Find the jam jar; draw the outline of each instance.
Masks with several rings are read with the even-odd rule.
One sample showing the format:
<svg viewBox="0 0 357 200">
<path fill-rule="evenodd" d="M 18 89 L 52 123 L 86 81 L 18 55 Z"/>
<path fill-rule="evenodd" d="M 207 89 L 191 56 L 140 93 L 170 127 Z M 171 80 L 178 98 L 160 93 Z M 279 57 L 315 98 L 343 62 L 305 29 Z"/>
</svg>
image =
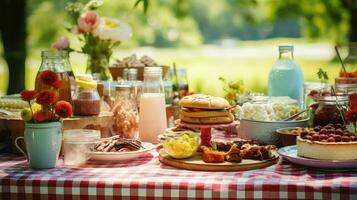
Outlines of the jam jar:
<svg viewBox="0 0 357 200">
<path fill-rule="evenodd" d="M 72 100 L 73 98 L 74 115 L 82 116 L 86 116 L 97 115 L 100 113 L 100 98 L 99 94 L 97 90 L 97 85 L 96 81 L 94 81 L 91 75 L 87 74 L 80 74 L 76 76 L 76 81 L 77 85 Z"/>
<path fill-rule="evenodd" d="M 324 126 L 330 123 L 334 124 L 341 123 L 339 124 L 344 124 L 343 114 L 346 107 L 348 103 L 348 99 L 347 96 L 320 96 L 315 98 L 316 103 L 317 101 L 317 106 L 316 110 L 313 110 L 313 126 Z"/>
</svg>

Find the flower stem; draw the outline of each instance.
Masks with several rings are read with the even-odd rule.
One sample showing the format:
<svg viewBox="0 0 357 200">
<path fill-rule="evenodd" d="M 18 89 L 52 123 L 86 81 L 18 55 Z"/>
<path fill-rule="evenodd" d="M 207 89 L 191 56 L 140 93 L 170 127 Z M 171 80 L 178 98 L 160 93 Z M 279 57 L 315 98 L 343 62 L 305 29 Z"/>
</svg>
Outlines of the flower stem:
<svg viewBox="0 0 357 200">
<path fill-rule="evenodd" d="M 33 118 L 33 114 L 34 114 L 32 109 L 30 101 L 28 101 L 28 103 L 31 113 L 31 114 Z"/>
</svg>

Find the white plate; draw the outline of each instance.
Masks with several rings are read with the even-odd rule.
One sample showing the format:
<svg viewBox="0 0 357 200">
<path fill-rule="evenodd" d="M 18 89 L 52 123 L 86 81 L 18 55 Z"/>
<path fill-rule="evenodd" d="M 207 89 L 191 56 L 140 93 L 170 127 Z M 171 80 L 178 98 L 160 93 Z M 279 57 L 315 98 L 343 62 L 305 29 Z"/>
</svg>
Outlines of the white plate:
<svg viewBox="0 0 357 200">
<path fill-rule="evenodd" d="M 151 143 L 147 143 L 143 142 L 142 145 L 144 148 L 141 149 L 136 151 L 120 152 L 93 152 L 92 151 L 90 160 L 92 161 L 101 162 L 119 162 L 131 160 L 135 159 L 148 152 L 154 149 L 156 146 Z"/>
<path fill-rule="evenodd" d="M 297 153 L 296 145 L 292 145 L 294 146 L 287 146 L 279 149 L 278 152 L 283 158 L 295 164 L 304 166 L 309 167 L 322 169 L 327 170 L 333 170 L 331 171 L 338 170 L 345 170 L 353 168 L 357 168 L 357 160 L 325 160 L 311 159 L 298 156 Z"/>
</svg>

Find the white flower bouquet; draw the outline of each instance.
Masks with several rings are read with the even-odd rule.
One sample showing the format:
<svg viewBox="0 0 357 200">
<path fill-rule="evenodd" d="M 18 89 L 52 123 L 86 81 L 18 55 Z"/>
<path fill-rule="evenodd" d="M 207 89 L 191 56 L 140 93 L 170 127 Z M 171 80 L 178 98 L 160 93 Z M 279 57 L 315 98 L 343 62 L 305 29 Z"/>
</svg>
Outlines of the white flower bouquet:
<svg viewBox="0 0 357 200">
<path fill-rule="evenodd" d="M 80 41 L 84 43 L 80 51 L 88 55 L 87 73 L 92 73 L 101 80 L 106 80 L 110 78 L 110 74 L 108 68 L 109 60 L 112 54 L 112 49 L 123 41 L 128 40 L 132 35 L 132 31 L 130 25 L 125 22 L 113 18 L 105 17 L 101 17 L 94 11 L 103 4 L 101 0 L 93 0 L 84 5 L 78 2 L 76 3 L 68 3 L 66 10 L 71 17 L 69 22 L 66 25 L 66 29 L 78 35 Z M 64 50 L 71 50 L 69 47 L 69 42 L 67 38 L 60 37 L 52 46 L 54 48 Z"/>
</svg>

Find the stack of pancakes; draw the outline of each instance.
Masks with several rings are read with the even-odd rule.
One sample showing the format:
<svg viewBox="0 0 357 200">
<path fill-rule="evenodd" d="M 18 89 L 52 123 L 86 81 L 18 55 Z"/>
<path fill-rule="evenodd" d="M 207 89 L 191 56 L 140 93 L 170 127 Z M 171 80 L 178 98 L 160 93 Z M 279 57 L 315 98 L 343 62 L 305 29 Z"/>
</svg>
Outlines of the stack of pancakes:
<svg viewBox="0 0 357 200">
<path fill-rule="evenodd" d="M 218 97 L 202 94 L 194 94 L 189 96 L 186 96 L 180 100 L 180 106 L 182 107 L 182 111 L 180 117 L 181 121 L 188 123 L 201 124 L 211 124 L 230 123 L 234 120 L 234 116 L 230 112 L 230 104 L 224 98 Z"/>
</svg>

